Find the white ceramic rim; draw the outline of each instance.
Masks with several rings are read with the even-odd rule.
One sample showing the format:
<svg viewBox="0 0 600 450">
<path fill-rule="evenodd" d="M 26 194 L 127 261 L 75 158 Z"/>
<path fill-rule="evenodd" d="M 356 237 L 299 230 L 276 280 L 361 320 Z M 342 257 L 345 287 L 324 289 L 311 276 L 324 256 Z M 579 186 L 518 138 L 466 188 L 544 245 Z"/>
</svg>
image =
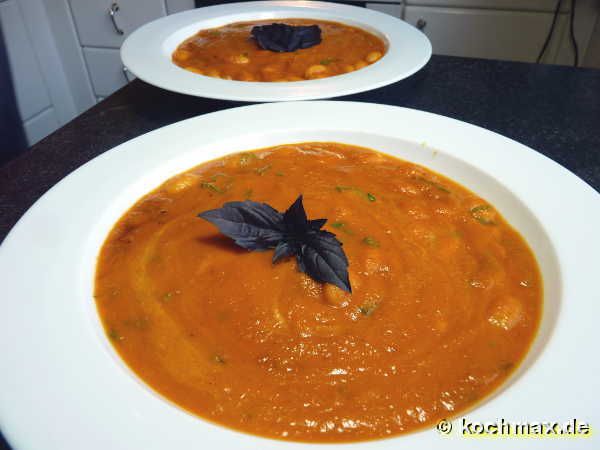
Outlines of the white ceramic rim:
<svg viewBox="0 0 600 450">
<path fill-rule="evenodd" d="M 439 164 L 459 163 L 474 170 L 472 181 L 491 179 L 491 184 L 471 185 L 468 170 L 454 178 L 488 198 L 498 195 L 498 203 L 492 201 L 513 224 L 511 195 L 523 202 L 528 213 L 543 225 L 530 242 L 539 258 L 543 253 L 559 262 L 559 272 L 544 272 L 548 298 L 558 299 L 556 305 L 547 305 L 545 313 L 557 316 L 541 328 L 543 339 L 537 339 L 533 350 L 507 388 L 467 414 L 470 420 L 566 420 L 574 418 L 594 424 L 600 423 L 598 403 L 600 361 L 592 356 L 600 339 L 597 257 L 600 251 L 600 195 L 573 174 L 542 155 L 514 141 L 478 127 L 430 113 L 383 105 L 346 102 L 296 102 L 247 106 L 196 117 L 154 131 L 127 142 L 85 164 L 48 191 L 17 223 L 0 247 L 0 272 L 3 277 L 3 312 L 0 316 L 0 352 L 4 366 L 0 373 L 0 426 L 15 449 L 110 449 L 225 448 L 270 449 L 332 448 L 331 445 L 288 443 L 243 434 L 205 422 L 165 401 L 139 381 L 121 362 L 101 330 L 92 297 L 94 265 L 98 250 L 112 224 L 133 202 L 168 177 L 201 162 L 232 151 L 302 140 L 339 140 L 391 152 L 400 140 L 412 142 L 405 151 L 416 161 L 439 171 Z M 379 441 L 335 445 L 343 449 L 442 448 L 505 448 L 504 439 L 487 440 L 440 436 L 435 430 L 428 430 Z M 563 448 L 564 440 L 519 440 L 519 447 Z M 591 448 L 598 443 L 597 435 L 568 444 Z"/>
<path fill-rule="evenodd" d="M 421 69 L 430 59 L 432 50 L 430 42 L 424 34 L 400 19 L 369 9 L 335 3 L 304 1 L 260 1 L 219 5 L 195 9 L 164 17 L 140 27 L 126 39 L 121 48 L 121 57 L 125 66 L 140 79 L 156 86 L 175 92 L 196 96 L 220 99 L 252 102 L 306 100 L 336 97 L 374 89 L 404 79 Z M 171 61 L 171 55 L 178 44 L 201 29 L 212 28 L 239 21 L 264 20 L 291 17 L 338 21 L 363 28 L 384 38 L 388 45 L 387 52 L 381 60 L 358 71 L 333 77 L 307 81 L 273 83 L 230 81 L 198 75 L 175 65 Z"/>
</svg>

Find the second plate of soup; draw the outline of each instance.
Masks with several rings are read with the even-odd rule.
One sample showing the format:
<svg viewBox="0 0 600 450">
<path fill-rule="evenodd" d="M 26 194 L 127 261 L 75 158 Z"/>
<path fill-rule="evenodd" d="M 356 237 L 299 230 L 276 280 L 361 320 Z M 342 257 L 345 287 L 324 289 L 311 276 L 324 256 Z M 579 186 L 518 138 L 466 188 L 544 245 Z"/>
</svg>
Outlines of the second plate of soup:
<svg viewBox="0 0 600 450">
<path fill-rule="evenodd" d="M 280 101 L 328 98 L 370 90 L 404 79 L 422 68 L 431 57 L 431 45 L 424 34 L 397 18 L 369 9 L 339 4 L 320 2 L 281 2 L 276 1 L 229 4 L 196 9 L 165 17 L 150 23 L 135 31 L 123 44 L 120 54 L 125 66 L 138 77 L 147 82 L 172 91 L 198 96 L 241 101 Z M 322 42 L 310 48 L 302 48 L 289 52 L 276 52 L 261 48 L 251 34 L 252 27 L 274 23 L 309 26 L 318 25 L 321 30 Z"/>
</svg>

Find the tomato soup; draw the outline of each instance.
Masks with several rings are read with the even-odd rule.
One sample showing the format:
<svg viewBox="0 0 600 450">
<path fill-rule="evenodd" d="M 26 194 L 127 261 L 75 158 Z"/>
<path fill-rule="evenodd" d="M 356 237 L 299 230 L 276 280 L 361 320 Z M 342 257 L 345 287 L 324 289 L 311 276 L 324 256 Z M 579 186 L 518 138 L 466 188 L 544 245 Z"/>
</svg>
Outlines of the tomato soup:
<svg viewBox="0 0 600 450">
<path fill-rule="evenodd" d="M 385 54 L 385 45 L 383 40 L 362 29 L 334 22 L 302 19 L 277 19 L 278 23 L 298 26 L 319 25 L 323 37 L 321 43 L 312 47 L 288 52 L 279 53 L 262 49 L 251 36 L 251 29 L 255 26 L 270 24 L 274 21 L 239 22 L 212 29 L 202 30 L 179 45 L 172 55 L 172 61 L 177 65 L 187 70 L 206 76 L 243 81 L 299 81 L 327 77 L 351 72 L 367 66 L 379 60 Z"/>
<path fill-rule="evenodd" d="M 413 431 L 464 412 L 500 386 L 524 357 L 536 333 L 542 310 L 542 280 L 535 258 L 525 241 L 485 199 L 443 176 L 420 166 L 368 149 L 336 143 L 315 142 L 280 146 L 231 155 L 198 166 L 170 179 L 138 201 L 114 226 L 99 253 L 95 290 L 97 309 L 111 342 L 128 366 L 154 390 L 183 408 L 203 418 L 231 428 L 266 437 L 309 442 L 345 442 L 380 438 Z M 272 252 L 250 252 L 237 246 L 208 222 L 197 217 L 200 212 L 221 207 L 226 202 L 251 199 L 284 211 L 301 193 L 309 218 L 328 218 L 323 228 L 338 235 L 348 259 L 352 294 L 329 284 L 322 284 L 299 272 L 293 258 L 272 264 Z"/>
</svg>

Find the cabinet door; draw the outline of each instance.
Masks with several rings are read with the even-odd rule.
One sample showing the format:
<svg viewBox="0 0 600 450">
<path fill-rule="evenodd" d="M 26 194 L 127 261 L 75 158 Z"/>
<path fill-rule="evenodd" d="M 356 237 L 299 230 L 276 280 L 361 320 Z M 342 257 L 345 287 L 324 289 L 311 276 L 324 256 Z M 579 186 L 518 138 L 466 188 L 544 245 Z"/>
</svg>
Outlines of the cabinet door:
<svg viewBox="0 0 600 450">
<path fill-rule="evenodd" d="M 126 84 L 134 77 L 125 70 L 120 58 L 119 50 L 113 49 L 84 48 L 84 54 L 95 95 L 98 97 L 106 97 Z"/>
<path fill-rule="evenodd" d="M 549 12 L 523 12 L 449 8 L 407 6 L 405 12 L 405 20 L 414 26 L 418 25 L 431 41 L 435 54 L 534 62 L 544 42 L 551 25 L 553 15 Z M 559 14 L 554 37 L 545 55 L 544 61 L 550 62 L 554 61 L 559 39 L 563 32 L 567 19 L 566 14 Z"/>
<path fill-rule="evenodd" d="M 4 37 L 18 109 L 22 120 L 27 120 L 49 107 L 51 102 L 42 74 L 42 69 L 37 58 L 16 0 L 11 0 L 0 3 L 0 20 Z"/>
<path fill-rule="evenodd" d="M 166 15 L 164 0 L 69 0 L 81 45 L 86 46 L 109 47 L 119 48 L 126 37 L 133 31 L 146 23 Z M 111 19 L 111 7 L 113 11 L 113 18 Z M 118 30 L 122 31 L 121 35 Z"/>
<path fill-rule="evenodd" d="M 54 107 L 51 107 L 47 109 L 29 119 L 23 123 L 24 129 L 28 143 L 32 145 L 36 143 L 54 131 L 60 126 Z"/>
</svg>

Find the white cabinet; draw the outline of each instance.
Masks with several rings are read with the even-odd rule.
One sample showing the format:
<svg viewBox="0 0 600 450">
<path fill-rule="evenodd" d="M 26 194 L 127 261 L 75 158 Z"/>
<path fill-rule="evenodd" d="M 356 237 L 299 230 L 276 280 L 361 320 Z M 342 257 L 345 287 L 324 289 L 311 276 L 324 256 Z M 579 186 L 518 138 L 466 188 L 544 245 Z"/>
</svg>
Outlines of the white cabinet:
<svg viewBox="0 0 600 450">
<path fill-rule="evenodd" d="M 0 18 L 9 61 L 17 105 L 28 142 L 32 145 L 95 103 L 124 85 L 131 77 L 124 73 L 119 54 L 119 48 L 126 37 L 139 26 L 165 15 L 194 7 L 192 0 L 0 0 Z M 111 6 L 114 11 L 114 23 L 110 14 Z"/>
<path fill-rule="evenodd" d="M 408 0 L 404 2 L 411 6 L 430 6 L 460 8 L 469 8 L 482 9 L 524 11 L 551 12 L 555 9 L 558 0 Z M 564 0 L 561 5 L 561 11 L 568 10 L 569 0 Z"/>
<path fill-rule="evenodd" d="M 53 106 L 46 109 L 27 120 L 23 122 L 26 139 L 30 143 L 35 143 L 55 130 L 61 125 L 59 121 L 54 107 Z"/>
<path fill-rule="evenodd" d="M 121 62 L 119 50 L 121 45 L 128 35 L 144 24 L 169 14 L 175 13 L 194 8 L 194 0 L 65 0 L 68 4 L 71 14 L 72 24 L 84 64 L 83 68 L 87 73 L 95 99 L 99 101 L 125 85 L 129 81 L 133 79 Z M 63 17 L 62 21 L 68 26 L 69 24 Z"/>
<path fill-rule="evenodd" d="M 44 68 L 37 56 L 21 10 L 16 0 L 8 0 L 0 3 L 0 19 L 6 47 L 17 105 L 27 140 L 29 144 L 33 144 L 52 132 L 60 125 L 44 76 Z"/>
<path fill-rule="evenodd" d="M 534 63 L 543 45 L 551 25 L 553 17 L 552 12 L 510 11 L 504 11 L 477 9 L 449 8 L 406 6 L 404 18 L 407 22 L 422 29 L 432 43 L 434 53 L 447 55 L 499 59 L 530 62 Z M 559 14 L 554 36 L 562 36 L 567 22 L 567 14 Z M 553 62 L 556 55 L 558 40 L 554 39 L 550 47 L 545 54 L 545 61 Z"/>
<path fill-rule="evenodd" d="M 123 86 L 133 78 L 127 72 L 120 59 L 119 48 L 128 35 L 144 24 L 167 15 L 167 3 L 163 0 L 69 0 L 74 25 L 93 91 L 94 95 L 97 99 L 108 96 Z M 175 2 L 170 9 L 175 10 L 182 7 L 181 2 Z"/>
<path fill-rule="evenodd" d="M 194 0 L 165 0 L 167 10 L 167 14 L 171 15 L 172 14 L 195 8 Z"/>
<path fill-rule="evenodd" d="M 121 62 L 119 50 L 115 49 L 93 48 L 84 48 L 84 54 L 93 88 L 96 97 L 104 97 L 108 96 L 116 90 L 123 86 L 134 78 L 126 71 Z"/>
<path fill-rule="evenodd" d="M 398 17 L 423 30 L 432 42 L 434 54 L 535 62 L 550 30 L 558 0 L 374 0 L 364 3 L 366 7 Z M 600 23 L 600 0 L 579 0 L 576 4 L 574 19 L 574 29 L 579 51 L 579 62 L 591 67 L 600 67 L 595 61 L 593 54 L 597 48 L 592 38 L 596 23 Z M 573 46 L 569 38 L 569 19 L 572 2 L 566 0 L 561 3 L 554 31 L 542 59 L 544 63 L 572 65 L 574 60 Z M 352 3 L 360 0 L 345 0 Z"/>
<path fill-rule="evenodd" d="M 26 120 L 50 106 L 51 101 L 42 76 L 42 69 L 36 57 L 19 8 L 16 0 L 10 0 L 0 4 L 0 19 L 6 43 L 9 62 L 19 111 L 22 119 Z M 30 76 L 19 76 L 26 73 Z"/>
<path fill-rule="evenodd" d="M 133 31 L 146 23 L 166 15 L 166 8 L 163 0 L 69 0 L 81 46 L 108 47 L 119 48 L 127 36 Z"/>
<path fill-rule="evenodd" d="M 404 6 L 399 3 L 366 3 L 365 6 L 367 8 L 400 18 L 402 19 Z"/>
</svg>

